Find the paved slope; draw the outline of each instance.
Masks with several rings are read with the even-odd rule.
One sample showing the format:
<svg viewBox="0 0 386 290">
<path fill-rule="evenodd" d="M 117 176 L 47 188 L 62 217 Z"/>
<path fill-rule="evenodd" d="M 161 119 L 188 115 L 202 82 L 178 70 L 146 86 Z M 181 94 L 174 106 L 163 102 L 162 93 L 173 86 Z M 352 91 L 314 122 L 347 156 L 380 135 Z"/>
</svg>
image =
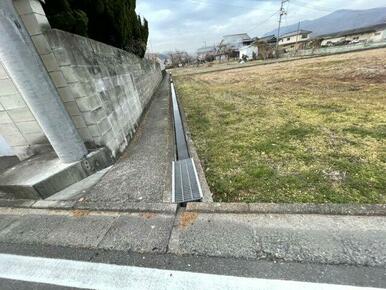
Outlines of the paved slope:
<svg viewBox="0 0 386 290">
<path fill-rule="evenodd" d="M 150 106 L 133 140 L 120 159 L 95 187 L 92 188 L 83 202 L 85 206 L 89 205 L 91 207 L 96 204 L 100 206 L 105 202 L 118 203 L 122 204 L 132 202 L 159 202 L 168 201 L 171 193 L 171 163 L 173 159 L 172 146 L 172 133 L 170 116 L 169 111 L 169 82 L 168 77 L 165 77 Z"/>
</svg>

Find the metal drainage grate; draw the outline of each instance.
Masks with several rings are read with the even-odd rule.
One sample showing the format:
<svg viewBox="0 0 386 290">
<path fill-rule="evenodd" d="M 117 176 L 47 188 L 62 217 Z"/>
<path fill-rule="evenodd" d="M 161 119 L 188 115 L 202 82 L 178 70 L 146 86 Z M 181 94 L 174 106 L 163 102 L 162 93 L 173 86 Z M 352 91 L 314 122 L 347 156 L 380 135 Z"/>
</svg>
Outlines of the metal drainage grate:
<svg viewBox="0 0 386 290">
<path fill-rule="evenodd" d="M 173 162 L 173 174 L 172 193 L 173 203 L 183 203 L 201 200 L 203 197 L 202 192 L 198 178 L 197 172 L 195 167 L 193 159 L 186 159 Z"/>
</svg>

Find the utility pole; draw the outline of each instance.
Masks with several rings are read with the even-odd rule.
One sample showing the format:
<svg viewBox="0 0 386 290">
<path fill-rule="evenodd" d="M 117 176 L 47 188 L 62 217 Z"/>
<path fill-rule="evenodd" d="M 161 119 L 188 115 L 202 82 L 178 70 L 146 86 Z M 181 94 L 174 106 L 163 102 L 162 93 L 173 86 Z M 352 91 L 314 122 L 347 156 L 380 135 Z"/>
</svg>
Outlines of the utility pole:
<svg viewBox="0 0 386 290">
<path fill-rule="evenodd" d="M 276 50 L 276 55 L 277 59 L 279 57 L 278 53 L 279 49 L 279 44 L 280 32 L 282 20 L 282 17 L 285 15 L 287 15 L 287 11 L 285 10 L 284 5 L 287 2 L 289 2 L 289 0 L 281 0 L 281 4 L 279 18 L 278 31 L 277 35 Z"/>
<path fill-rule="evenodd" d="M 298 50 L 299 35 L 300 31 L 300 26 L 301 22 L 299 21 L 297 29 L 296 41 L 295 46 L 295 54 L 297 54 Z"/>
</svg>

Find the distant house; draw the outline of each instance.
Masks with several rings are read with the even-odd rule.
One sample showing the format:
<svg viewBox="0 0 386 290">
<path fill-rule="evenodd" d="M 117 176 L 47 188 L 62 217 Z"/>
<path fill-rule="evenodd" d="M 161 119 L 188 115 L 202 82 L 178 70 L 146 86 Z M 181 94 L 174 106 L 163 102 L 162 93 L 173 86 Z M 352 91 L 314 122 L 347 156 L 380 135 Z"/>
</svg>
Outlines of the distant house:
<svg viewBox="0 0 386 290">
<path fill-rule="evenodd" d="M 214 46 L 210 46 L 212 47 L 203 47 L 198 49 L 196 53 L 197 53 L 197 56 L 198 60 L 203 61 L 207 60 L 209 58 L 213 58 L 213 60 L 216 54 L 217 50 L 218 49 Z"/>
<path fill-rule="evenodd" d="M 300 30 L 292 32 L 291 32 L 284 34 L 279 37 L 279 45 L 286 50 L 289 51 L 300 49 L 304 48 L 306 43 L 310 40 L 310 35 L 313 31 L 305 30 Z"/>
<path fill-rule="evenodd" d="M 244 46 L 239 49 L 239 58 L 242 59 L 243 59 L 244 55 L 249 60 L 257 59 L 259 51 L 259 50 L 258 46 L 254 43 L 247 46 Z"/>
<path fill-rule="evenodd" d="M 267 35 L 269 36 L 265 36 L 258 39 L 261 43 L 262 42 L 269 44 L 276 44 L 277 40 L 276 36 L 274 35 Z"/>
<path fill-rule="evenodd" d="M 239 57 L 240 55 L 240 48 L 246 46 L 250 45 L 253 41 L 249 35 L 245 33 L 240 33 L 242 34 L 225 35 L 222 40 L 219 46 L 219 51 L 217 55 L 217 57 L 221 58 L 225 56 L 232 57 Z"/>
<path fill-rule="evenodd" d="M 257 58 L 265 60 L 274 56 L 275 47 L 277 42 L 277 39 L 275 35 L 270 35 L 259 38 L 254 38 L 254 40 L 253 45 L 257 47 Z"/>
<path fill-rule="evenodd" d="M 386 23 L 381 24 L 359 28 L 357 29 L 348 30 L 330 34 L 322 35 L 317 38 L 321 40 L 321 47 L 340 45 L 363 42 L 367 43 L 368 42 L 378 42 L 386 40 Z"/>
</svg>

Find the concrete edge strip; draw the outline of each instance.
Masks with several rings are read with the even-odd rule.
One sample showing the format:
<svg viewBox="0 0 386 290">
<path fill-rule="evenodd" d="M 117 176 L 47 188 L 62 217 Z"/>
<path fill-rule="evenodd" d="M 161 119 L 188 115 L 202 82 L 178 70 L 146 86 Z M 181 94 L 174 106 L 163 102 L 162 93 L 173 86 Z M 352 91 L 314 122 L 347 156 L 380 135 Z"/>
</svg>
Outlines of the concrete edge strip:
<svg viewBox="0 0 386 290">
<path fill-rule="evenodd" d="M 169 212 L 130 212 L 108 211 L 99 211 L 77 210 L 60 210 L 44 209 L 16 208 L 18 209 L 12 208 L 0 208 L 0 217 L 3 216 L 13 215 L 14 216 L 31 216 L 35 215 L 56 216 L 65 216 L 78 218 L 82 218 L 95 216 L 104 217 L 134 216 L 139 216 L 144 215 L 144 216 L 150 213 L 153 214 L 158 214 L 166 216 L 173 216 L 176 214 Z"/>
<path fill-rule="evenodd" d="M 253 203 L 249 204 L 245 203 L 219 203 L 204 202 L 200 203 L 187 203 L 186 212 L 211 213 L 262 214 L 308 214 L 331 215 L 366 216 L 386 216 L 386 204 L 326 204 L 275 204 Z M 126 205 L 111 203 L 107 203 L 103 205 L 92 204 L 84 205 L 76 205 L 77 201 L 54 201 L 14 200 L 0 200 L 0 210 L 9 209 L 38 209 L 53 210 L 72 211 L 76 210 L 85 211 L 110 212 L 118 212 L 139 213 L 143 212 L 166 213 L 175 214 L 178 208 L 178 204 L 164 203 L 131 203 Z"/>
<path fill-rule="evenodd" d="M 177 212 L 178 204 L 156 203 L 141 203 L 119 204 L 114 203 L 101 205 L 84 205 L 78 206 L 76 201 L 35 201 L 26 200 L 22 201 L 0 201 L 0 215 L 2 211 L 33 210 L 45 210 L 49 212 L 53 212 L 70 213 L 75 211 L 84 212 L 106 212 L 115 213 L 113 212 L 122 213 L 140 213 L 149 212 L 153 213 L 174 214 Z"/>
<path fill-rule="evenodd" d="M 255 214 L 308 214 L 331 215 L 365 216 L 386 216 L 386 204 L 373 204 L 375 205 L 367 204 L 362 205 L 350 204 L 273 204 L 253 203 L 249 204 L 245 203 L 188 203 L 186 210 L 187 212 L 210 213 L 218 213 Z"/>
</svg>

